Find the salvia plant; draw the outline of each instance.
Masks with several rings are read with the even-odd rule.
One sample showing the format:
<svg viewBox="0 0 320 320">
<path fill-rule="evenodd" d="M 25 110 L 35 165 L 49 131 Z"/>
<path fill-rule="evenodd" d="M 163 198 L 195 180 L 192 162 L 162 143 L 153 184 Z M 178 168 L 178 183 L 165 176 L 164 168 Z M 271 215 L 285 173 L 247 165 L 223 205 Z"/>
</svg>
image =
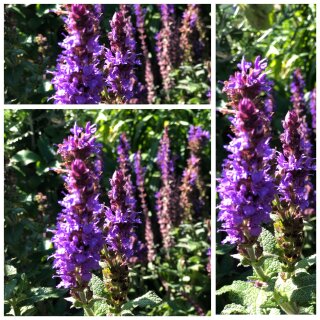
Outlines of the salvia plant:
<svg viewBox="0 0 320 320">
<path fill-rule="evenodd" d="M 207 74 L 205 63 L 209 58 L 210 46 L 206 29 L 204 24 L 200 5 L 188 5 L 184 13 L 178 13 L 174 4 L 162 4 L 157 6 L 161 17 L 159 31 L 150 38 L 146 29 L 146 22 L 147 8 L 140 5 L 119 5 L 119 9 L 114 13 L 110 22 L 110 29 L 108 33 L 100 28 L 100 24 L 104 16 L 104 5 L 81 4 L 62 5 L 56 13 L 63 16 L 65 27 L 64 39 L 60 44 L 62 51 L 58 58 L 55 70 L 51 71 L 53 78 L 51 82 L 54 88 L 55 92 L 51 99 L 57 104 L 89 104 L 108 103 L 112 104 L 141 103 L 171 102 L 173 95 L 178 95 L 172 90 L 178 85 L 181 89 L 186 90 L 184 96 L 188 96 L 204 103 L 208 102 L 209 79 L 208 75 L 204 77 L 204 82 L 195 75 L 196 70 L 192 71 L 195 79 L 199 84 L 195 90 L 178 82 L 185 80 L 183 70 L 188 66 L 198 66 L 200 73 Z M 101 42 L 103 38 L 107 38 L 106 44 Z M 179 91 L 183 100 L 183 92 Z"/>
<path fill-rule="evenodd" d="M 130 300 L 129 295 L 132 284 L 132 271 L 144 265 L 148 262 L 150 266 L 170 259 L 169 251 L 174 242 L 175 228 L 182 226 L 184 221 L 203 223 L 199 219 L 199 206 L 204 206 L 206 198 L 206 186 L 201 180 L 200 169 L 201 151 L 210 138 L 209 133 L 200 127 L 191 126 L 189 130 L 188 146 L 190 153 L 190 158 L 184 171 L 184 180 L 180 183 L 174 164 L 174 157 L 171 153 L 169 129 L 166 125 L 159 146 L 157 158 L 161 177 L 160 190 L 156 195 L 158 226 L 162 239 L 164 251 L 158 252 L 159 248 L 156 242 L 152 224 L 152 211 L 148 207 L 145 183 L 146 169 L 143 165 L 142 156 L 139 150 L 131 156 L 131 148 L 125 132 L 120 135 L 117 151 L 117 159 L 118 167 L 111 176 L 108 193 L 101 186 L 101 178 L 104 170 L 103 165 L 102 144 L 97 142 L 96 127 L 88 122 L 84 128 L 74 124 L 70 134 L 57 148 L 62 161 L 57 173 L 62 174 L 66 191 L 60 204 L 63 208 L 57 218 L 56 228 L 52 230 L 54 250 L 52 257 L 55 277 L 59 278 L 58 288 L 65 288 L 71 297 L 65 298 L 76 308 L 83 309 L 85 315 L 134 315 L 134 309 L 154 308 L 161 306 L 162 300 L 151 290 L 143 295 Z M 180 298 L 190 303 L 197 314 L 204 315 L 205 311 L 194 297 L 190 288 L 185 288 L 178 293 Z M 152 266 L 149 277 L 160 277 L 169 295 L 171 286 L 161 270 L 157 276 Z M 207 256 L 208 266 L 205 272 L 210 273 L 210 252 L 208 244 L 202 255 Z M 188 203 L 188 218 L 180 207 L 184 204 L 184 197 Z M 202 215 L 202 220 L 210 221 L 210 214 Z M 137 229 L 143 225 L 144 233 L 137 234 Z M 109 201 L 103 202 L 105 192 Z M 43 197 L 38 196 L 42 203 Z M 200 199 L 195 198 L 200 193 Z M 194 157 L 196 161 L 190 161 Z"/>
<path fill-rule="evenodd" d="M 253 63 L 246 61 L 244 57 L 238 66 L 239 70 L 226 81 L 223 88 L 228 98 L 227 107 L 220 110 L 229 114 L 233 135 L 230 142 L 226 147 L 229 156 L 224 160 L 222 173 L 217 188 L 220 199 L 218 220 L 222 224 L 219 231 L 228 233 L 222 243 L 228 243 L 236 246 L 238 253 L 232 256 L 240 261 L 240 265 L 252 268 L 252 274 L 245 280 L 238 280 L 219 289 L 217 295 L 228 294 L 232 303 L 225 305 L 222 314 L 313 314 L 315 305 L 315 275 L 311 268 L 315 263 L 315 255 L 304 257 L 303 252 L 305 233 L 304 226 L 311 216 L 315 214 L 315 200 L 311 177 L 314 173 L 313 145 L 311 141 L 311 131 L 308 126 L 307 117 L 307 106 L 304 95 L 305 85 L 300 68 L 294 72 L 291 87 L 291 101 L 293 105 L 282 122 L 283 132 L 280 136 L 282 148 L 277 150 L 271 146 L 272 133 L 271 122 L 275 104 L 272 95 L 273 84 L 267 77 L 267 60 L 257 57 Z M 313 107 L 315 97 L 310 95 L 310 111 Z"/>
</svg>

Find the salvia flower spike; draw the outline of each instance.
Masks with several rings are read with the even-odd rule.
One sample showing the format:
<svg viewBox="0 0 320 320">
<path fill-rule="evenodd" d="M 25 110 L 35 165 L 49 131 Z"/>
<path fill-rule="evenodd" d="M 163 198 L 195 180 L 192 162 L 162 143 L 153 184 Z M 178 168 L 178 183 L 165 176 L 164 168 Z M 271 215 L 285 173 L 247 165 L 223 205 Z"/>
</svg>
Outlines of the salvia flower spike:
<svg viewBox="0 0 320 320">
<path fill-rule="evenodd" d="M 229 81 L 225 81 L 225 85 L 223 91 L 227 93 L 229 100 L 229 104 L 233 110 L 231 121 L 233 128 L 234 136 L 226 148 L 230 154 L 224 162 L 222 175 L 219 181 L 218 191 L 221 201 L 219 208 L 219 221 L 222 221 L 222 228 L 228 235 L 224 242 L 237 243 L 239 251 L 242 244 L 254 244 L 261 231 L 261 223 L 270 222 L 271 202 L 274 197 L 275 189 L 273 179 L 271 178 L 269 161 L 273 158 L 274 153 L 269 144 L 270 137 L 269 133 L 270 115 L 267 110 L 263 99 L 255 99 L 264 93 L 268 96 L 271 89 L 271 83 L 266 77 L 265 70 L 268 62 L 257 57 L 253 65 L 243 58 L 239 67 L 241 71 L 230 77 Z"/>
<path fill-rule="evenodd" d="M 204 207 L 205 199 L 206 192 L 204 183 L 201 176 L 201 151 L 206 143 L 210 138 L 210 133 L 204 130 L 199 126 L 191 126 L 189 130 L 188 145 L 188 149 L 190 150 L 190 154 L 189 158 L 187 162 L 187 166 L 183 173 L 182 179 L 182 183 L 180 187 L 181 194 L 180 195 L 180 205 L 184 213 L 184 219 L 191 221 L 192 218 L 199 219 L 201 216 L 201 211 Z"/>
<path fill-rule="evenodd" d="M 99 103 L 101 99 L 100 94 L 103 89 L 104 84 L 102 72 L 99 67 L 100 59 L 102 57 L 104 49 L 99 43 L 99 24 L 101 13 L 101 5 L 77 4 L 65 5 L 67 17 L 64 19 L 68 34 L 60 45 L 63 49 L 57 60 L 57 66 L 52 80 L 55 90 L 55 95 L 52 97 L 55 104 L 95 104 Z"/>
<path fill-rule="evenodd" d="M 55 248 L 54 259 L 54 267 L 57 271 L 57 276 L 61 278 L 61 282 L 58 287 L 64 287 L 70 289 L 71 294 L 77 299 L 84 302 L 81 296 L 91 277 L 91 271 L 99 269 L 100 253 L 103 243 L 102 233 L 97 226 L 104 211 L 104 207 L 99 200 L 99 185 L 102 167 L 100 157 L 101 145 L 96 142 L 94 134 L 96 131 L 96 127 L 88 122 L 84 130 L 75 124 L 73 129 L 71 130 L 72 134 L 59 145 L 58 152 L 61 156 L 64 162 L 65 171 L 65 185 L 67 193 L 61 203 L 63 208 L 57 219 L 57 226 L 52 240 Z"/>
<path fill-rule="evenodd" d="M 135 97 L 136 91 L 137 78 L 135 74 L 135 68 L 141 64 L 140 60 L 136 53 L 136 42 L 133 36 L 133 27 L 130 20 L 126 15 L 126 10 L 123 9 L 115 13 L 111 21 L 110 22 L 111 30 L 108 35 L 110 46 L 111 47 L 106 49 L 105 62 L 105 71 L 107 75 L 106 84 L 108 92 L 113 98 L 115 103 L 127 103 Z"/>
</svg>

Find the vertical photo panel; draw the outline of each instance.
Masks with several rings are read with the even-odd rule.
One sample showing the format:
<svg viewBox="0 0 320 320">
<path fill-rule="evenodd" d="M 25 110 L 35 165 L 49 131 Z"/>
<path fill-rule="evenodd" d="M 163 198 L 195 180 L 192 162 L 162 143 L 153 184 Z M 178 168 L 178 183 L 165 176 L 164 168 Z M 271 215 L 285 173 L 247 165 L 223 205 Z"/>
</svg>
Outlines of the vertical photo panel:
<svg viewBox="0 0 320 320">
<path fill-rule="evenodd" d="M 222 4 L 216 6 L 216 124 L 217 211 L 216 246 L 216 310 L 218 314 L 266 315 L 295 314 L 315 314 L 316 298 L 316 97 L 316 4 Z"/>
</svg>

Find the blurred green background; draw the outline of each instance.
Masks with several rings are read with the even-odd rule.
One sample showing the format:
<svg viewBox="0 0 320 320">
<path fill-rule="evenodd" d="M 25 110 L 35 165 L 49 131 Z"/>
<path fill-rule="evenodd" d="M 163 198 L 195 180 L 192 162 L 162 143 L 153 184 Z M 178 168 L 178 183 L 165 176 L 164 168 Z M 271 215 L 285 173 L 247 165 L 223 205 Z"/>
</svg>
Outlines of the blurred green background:
<svg viewBox="0 0 320 320">
<path fill-rule="evenodd" d="M 290 84 L 292 80 L 292 74 L 296 68 L 300 68 L 306 82 L 305 97 L 308 107 L 309 99 L 309 92 L 316 86 L 316 6 L 303 4 L 285 5 L 261 4 L 240 4 L 236 5 L 216 5 L 216 77 L 217 81 L 216 92 L 216 98 L 217 108 L 224 107 L 226 102 L 226 95 L 222 94 L 223 82 L 237 70 L 237 65 L 245 55 L 246 60 L 253 62 L 257 55 L 268 59 L 268 76 L 274 83 L 274 91 L 275 111 L 272 124 L 273 131 L 271 144 L 280 150 L 279 135 L 283 131 L 281 122 L 288 110 L 292 108 L 290 100 Z M 217 289 L 226 284 L 230 284 L 233 280 L 240 279 L 244 280 L 249 274 L 251 270 L 237 267 L 237 261 L 229 256 L 235 252 L 235 247 L 220 244 L 225 234 L 217 233 Z M 216 115 L 217 119 L 216 140 L 216 156 L 217 178 L 221 175 L 221 164 L 227 153 L 223 146 L 228 144 L 231 139 L 227 136 L 231 134 L 229 118 L 217 111 Z M 306 244 L 303 253 L 307 255 L 315 252 L 315 218 L 312 218 L 306 226 Z M 227 302 L 220 295 L 217 299 L 217 312 L 219 313 Z M 311 116 L 307 109 L 307 118 L 311 128 Z M 312 138 L 315 147 L 315 134 Z M 315 176 L 312 181 L 315 183 Z"/>
<path fill-rule="evenodd" d="M 4 71 L 5 89 L 5 104 L 40 104 L 53 103 L 52 99 L 48 101 L 54 92 L 50 82 L 53 76 L 49 73 L 55 70 L 57 57 L 62 51 L 58 43 L 63 41 L 66 32 L 62 18 L 53 12 L 61 6 L 54 4 L 12 4 L 5 5 L 4 14 L 5 21 L 4 38 L 4 45 L 5 67 Z M 171 73 L 176 85 L 171 91 L 169 98 L 165 98 L 162 89 L 161 78 L 155 51 L 155 37 L 161 26 L 161 18 L 157 5 L 142 5 L 146 9 L 145 30 L 147 37 L 147 43 L 151 59 L 157 93 L 156 103 L 188 103 L 193 104 L 208 103 L 207 93 L 210 87 L 210 67 L 211 51 L 210 28 L 211 21 L 210 12 L 210 5 L 201 5 L 201 18 L 205 26 L 206 40 L 206 47 L 203 52 L 203 61 L 193 65 L 183 64 Z M 100 43 L 108 45 L 107 35 L 110 30 L 110 21 L 115 11 L 119 9 L 119 4 L 104 4 L 103 9 L 103 14 L 100 25 L 101 29 Z M 181 21 L 182 15 L 187 6 L 182 4 L 176 4 L 175 9 L 178 22 Z M 140 81 L 144 82 L 143 64 L 136 71 Z M 135 37 L 138 43 L 137 50 L 143 60 L 138 36 Z M 135 26 L 135 17 L 133 13 L 132 22 Z"/>
<path fill-rule="evenodd" d="M 102 181 L 102 199 L 108 203 L 106 194 L 109 188 L 109 180 L 117 165 L 116 161 L 117 157 L 116 149 L 120 134 L 125 131 L 133 153 L 140 149 L 142 153 L 142 165 L 146 167 L 146 190 L 149 209 L 152 213 L 153 228 L 158 246 L 160 241 L 155 211 L 155 193 L 160 187 L 160 175 L 156 162 L 156 157 L 160 139 L 163 133 L 164 125 L 169 125 L 172 154 L 176 156 L 176 172 L 180 177 L 185 167 L 189 153 L 187 149 L 187 135 L 190 125 L 201 125 L 203 129 L 210 131 L 210 110 L 116 110 L 5 110 L 4 119 L 5 199 L 5 313 L 20 315 L 79 315 L 80 310 L 70 309 L 70 304 L 63 298 L 67 296 L 67 291 L 54 289 L 60 280 L 53 278 L 52 260 L 47 260 L 53 251 L 51 241 L 52 234 L 46 230 L 54 228 L 57 215 L 61 209 L 58 202 L 63 196 L 63 178 L 50 169 L 59 167 L 59 158 L 56 153 L 58 144 L 69 135 L 75 121 L 82 127 L 88 121 L 97 124 L 98 141 L 103 144 L 104 167 Z M 186 243 L 173 249 L 170 262 L 157 261 L 157 270 L 146 270 L 146 266 L 139 265 L 132 272 L 132 284 L 131 297 L 136 297 L 153 289 L 167 302 L 157 309 L 148 311 L 158 315 L 166 314 L 185 315 L 195 313 L 194 307 L 187 301 L 181 297 L 172 301 L 166 297 L 158 278 L 160 274 L 174 286 L 173 293 L 185 286 L 190 286 L 191 296 L 196 302 L 199 298 L 201 307 L 206 311 L 210 310 L 210 279 L 206 270 L 208 260 L 207 249 L 209 245 L 208 230 L 203 222 L 183 226 L 176 232 L 177 239 Z M 209 198 L 210 194 L 210 144 L 203 150 L 202 168 Z M 210 220 L 210 212 L 206 212 L 206 217 Z"/>
</svg>

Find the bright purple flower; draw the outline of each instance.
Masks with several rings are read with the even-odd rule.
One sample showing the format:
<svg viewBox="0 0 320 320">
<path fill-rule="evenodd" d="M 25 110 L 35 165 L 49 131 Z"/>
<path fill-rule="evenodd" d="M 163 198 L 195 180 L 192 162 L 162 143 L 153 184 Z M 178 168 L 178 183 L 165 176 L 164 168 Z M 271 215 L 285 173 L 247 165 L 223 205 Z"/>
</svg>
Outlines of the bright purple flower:
<svg viewBox="0 0 320 320">
<path fill-rule="evenodd" d="M 110 43 L 110 49 L 106 49 L 105 64 L 105 70 L 107 74 L 106 82 L 109 94 L 111 95 L 111 102 L 122 103 L 127 103 L 136 96 L 136 92 L 137 78 L 135 74 L 135 68 L 141 64 L 135 51 L 136 49 L 136 42 L 133 36 L 133 27 L 129 18 L 125 16 L 124 10 L 115 13 L 110 23 L 111 27 L 111 32 L 109 32 L 108 36 Z"/>
<path fill-rule="evenodd" d="M 204 131 L 200 126 L 191 126 L 189 130 L 188 147 L 190 151 L 190 156 L 187 162 L 187 166 L 183 173 L 182 179 L 182 183 L 180 187 L 181 194 L 180 195 L 180 205 L 184 212 L 184 217 L 190 221 L 193 218 L 199 218 L 202 210 L 205 204 L 204 200 L 206 195 L 205 185 L 201 176 L 201 152 L 204 145 L 208 142 L 210 138 L 210 134 L 208 131 Z"/>
<path fill-rule="evenodd" d="M 227 93 L 229 99 L 233 99 L 229 103 L 233 108 L 231 122 L 233 126 L 234 137 L 226 148 L 230 153 L 223 165 L 223 171 L 219 183 L 218 190 L 221 201 L 219 208 L 219 221 L 222 221 L 222 230 L 228 233 L 227 238 L 223 241 L 238 244 L 255 242 L 261 231 L 261 224 L 270 222 L 271 202 L 274 197 L 275 190 L 273 181 L 270 175 L 270 166 L 269 162 L 273 157 L 273 150 L 269 147 L 270 133 L 270 117 L 263 99 L 255 99 L 263 92 L 269 93 L 272 85 L 265 75 L 266 62 L 258 57 L 255 62 L 254 67 L 243 59 L 240 66 L 241 72 L 237 72 L 226 81 L 223 91 Z"/>
<path fill-rule="evenodd" d="M 99 201 L 99 185 L 101 174 L 101 162 L 100 157 L 101 145 L 96 143 L 94 135 L 96 127 L 88 122 L 84 130 L 76 125 L 71 131 L 73 134 L 66 139 L 59 145 L 58 152 L 62 156 L 64 163 L 66 176 L 64 177 L 66 188 L 68 192 L 60 203 L 63 207 L 62 211 L 59 215 L 57 221 L 57 226 L 52 240 L 56 251 L 53 255 L 54 259 L 54 268 L 57 269 L 57 275 L 62 280 L 58 287 L 62 287 L 74 289 L 85 287 L 91 278 L 91 271 L 99 269 L 100 253 L 103 243 L 101 230 L 97 227 L 104 210 L 104 206 Z"/>
<path fill-rule="evenodd" d="M 101 99 L 100 94 L 103 88 L 103 77 L 102 72 L 99 68 L 100 59 L 103 53 L 103 46 L 99 45 L 99 22 L 101 14 L 101 5 L 71 4 L 73 5 L 65 5 L 67 16 L 64 20 L 68 34 L 60 45 L 63 49 L 57 60 L 58 63 L 52 81 L 56 92 L 53 98 L 55 104 L 94 104 L 99 103 Z"/>
<path fill-rule="evenodd" d="M 147 35 L 146 37 L 145 28 L 145 11 L 140 4 L 139 4 L 134 5 L 134 6 L 136 18 L 136 26 L 139 33 L 139 38 L 141 42 L 141 46 L 144 57 L 145 65 L 145 78 L 147 90 L 148 99 L 148 103 L 151 104 L 154 102 L 155 97 L 154 76 L 152 70 L 151 61 L 149 57 L 149 52 L 146 41 Z"/>
<path fill-rule="evenodd" d="M 312 116 L 312 127 L 315 131 L 316 129 L 316 88 L 315 88 L 311 91 L 310 96 L 310 104 L 309 104 L 311 116 Z"/>
<path fill-rule="evenodd" d="M 303 216 L 303 212 L 309 206 L 308 195 L 310 187 L 312 187 L 308 177 L 314 168 L 312 159 L 306 152 L 305 141 L 302 128 L 303 126 L 296 111 L 293 110 L 288 112 L 283 122 L 284 132 L 281 134 L 280 139 L 282 143 L 283 151 L 278 157 L 277 175 L 280 177 L 280 181 L 278 189 L 279 194 L 282 205 L 287 209 L 291 207 L 294 208 L 295 216 L 299 217 Z"/>
<path fill-rule="evenodd" d="M 134 225 L 141 222 L 137 216 L 137 212 L 132 211 L 132 203 L 136 203 L 132 195 L 131 185 L 120 170 L 114 172 L 113 176 L 110 180 L 111 189 L 108 193 L 111 207 L 106 209 L 106 219 L 104 227 L 107 235 L 106 239 L 109 251 L 111 251 L 115 256 L 119 256 L 123 261 L 123 263 L 128 263 L 129 259 L 135 254 L 132 245 L 132 241 L 131 237 L 136 237 L 134 230 Z"/>
<path fill-rule="evenodd" d="M 146 199 L 146 194 L 144 185 L 145 173 L 145 168 L 142 167 L 141 162 L 141 154 L 139 150 L 135 155 L 134 160 L 134 165 L 136 176 L 136 184 L 139 192 L 139 196 L 142 210 L 144 214 L 145 222 L 145 238 L 147 250 L 147 257 L 149 262 L 153 262 L 155 258 L 154 237 L 152 229 L 152 225 L 151 220 L 149 216 L 149 212 Z"/>
<path fill-rule="evenodd" d="M 248 98 L 252 100 L 258 96 L 262 92 L 269 93 L 272 88 L 272 83 L 267 77 L 267 73 L 264 71 L 267 67 L 267 60 L 265 59 L 261 60 L 259 56 L 255 60 L 253 67 L 251 62 L 247 62 L 243 56 L 241 63 L 237 65 L 240 70 L 230 77 L 228 81 L 224 81 L 224 85 L 223 92 L 227 92 L 226 93 L 230 102 L 234 104 L 234 108 L 238 104 L 239 100 L 243 98 Z"/>
</svg>

